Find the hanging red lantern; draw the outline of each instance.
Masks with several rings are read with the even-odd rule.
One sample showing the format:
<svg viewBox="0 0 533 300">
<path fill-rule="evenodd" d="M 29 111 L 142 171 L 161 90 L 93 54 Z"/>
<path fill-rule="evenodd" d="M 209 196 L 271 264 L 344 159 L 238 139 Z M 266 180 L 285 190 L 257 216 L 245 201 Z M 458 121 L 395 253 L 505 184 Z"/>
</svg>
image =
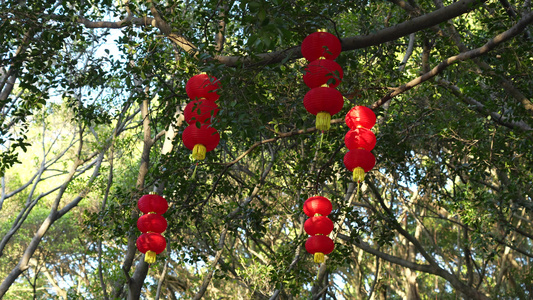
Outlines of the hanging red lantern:
<svg viewBox="0 0 533 300">
<path fill-rule="evenodd" d="M 149 263 L 154 263 L 156 259 L 156 255 L 164 251 L 166 247 L 166 240 L 161 234 L 153 232 L 144 233 L 137 239 L 136 243 L 137 247 L 140 252 L 145 254 L 145 262 Z"/>
<path fill-rule="evenodd" d="M 374 155 L 370 151 L 363 149 L 354 149 L 347 152 L 344 157 L 344 164 L 348 170 L 353 172 L 353 179 L 358 182 L 363 181 L 365 173 L 370 171 L 375 165 L 376 161 Z"/>
<path fill-rule="evenodd" d="M 215 101 L 219 99 L 219 94 L 218 96 L 217 91 L 220 87 L 220 82 L 216 77 L 212 76 L 211 77 L 206 74 L 199 74 L 190 78 L 186 84 L 185 88 L 186 92 L 190 99 L 194 100 L 202 98 L 205 98 L 209 100 Z"/>
<path fill-rule="evenodd" d="M 324 256 L 330 253 L 334 249 L 333 241 L 327 236 L 333 229 L 333 222 L 326 216 L 331 213 L 332 207 L 330 200 L 321 196 L 309 197 L 304 203 L 303 208 L 305 214 L 310 217 L 304 224 L 305 231 L 311 236 L 307 241 L 305 246 L 307 251 L 312 254 L 314 254 L 314 261 L 321 264 L 324 260 Z"/>
<path fill-rule="evenodd" d="M 164 232 L 167 228 L 168 224 L 165 218 L 159 214 L 151 213 L 143 215 L 138 219 L 137 223 L 137 227 L 142 233 L 151 232 L 160 233 Z"/>
<path fill-rule="evenodd" d="M 208 125 L 203 125 L 199 128 L 194 124 L 188 126 L 184 131 L 182 135 L 182 139 L 185 146 L 194 152 L 192 154 L 194 159 L 199 160 L 205 159 L 206 152 L 214 150 L 218 144 L 220 140 L 220 136 L 216 129 Z"/>
<path fill-rule="evenodd" d="M 307 60 L 311 62 L 323 57 L 327 59 L 333 60 L 338 57 L 342 49 L 340 41 L 336 36 L 330 33 L 326 32 L 314 32 L 307 36 L 303 41 L 301 47 L 301 53 Z"/>
<path fill-rule="evenodd" d="M 373 132 L 366 128 L 362 127 L 360 128 L 353 129 L 347 132 L 345 136 L 345 142 L 346 146 L 349 150 L 358 149 L 364 149 L 370 151 L 375 147 L 376 143 L 376 138 Z"/>
<path fill-rule="evenodd" d="M 326 198 L 321 196 L 315 196 L 309 198 L 304 202 L 303 209 L 304 212 L 307 216 L 312 217 L 316 215 L 319 215 L 326 216 L 330 214 L 332 210 L 332 205 L 329 199 Z"/>
<path fill-rule="evenodd" d="M 363 106 L 355 106 L 348 112 L 345 118 L 345 122 L 350 129 L 354 129 L 362 127 L 370 129 L 375 125 L 376 121 L 376 117 L 374 113 L 370 108 Z"/>
<path fill-rule="evenodd" d="M 184 118 L 186 122 L 190 125 L 197 122 L 200 122 L 200 124 L 211 124 L 213 119 L 217 114 L 219 110 L 218 105 L 213 101 L 203 98 L 195 100 L 188 103 L 184 110 Z"/>
<path fill-rule="evenodd" d="M 330 129 L 331 116 L 336 114 L 342 109 L 344 102 L 342 94 L 337 89 L 326 87 L 318 87 L 310 90 L 304 97 L 303 102 L 304 106 L 308 112 L 316 116 L 316 128 L 323 131 Z"/>
<path fill-rule="evenodd" d="M 330 234 L 334 227 L 333 223 L 328 217 L 324 216 L 313 216 L 306 220 L 304 224 L 304 228 L 307 234 L 312 235 L 322 234 L 323 235 L 328 235 Z"/>
<path fill-rule="evenodd" d="M 305 72 L 303 76 L 304 83 L 310 88 L 314 88 L 319 87 L 326 84 L 331 88 L 336 88 L 340 83 L 343 77 L 343 71 L 340 65 L 333 60 L 325 59 L 320 59 L 312 62 L 306 67 Z"/>
<path fill-rule="evenodd" d="M 330 254 L 334 249 L 334 243 L 328 236 L 322 235 L 315 235 L 309 237 L 305 244 L 305 248 L 309 253 L 314 254 L 314 263 L 324 263 L 324 255 Z"/>
<path fill-rule="evenodd" d="M 144 195 L 140 198 L 138 202 L 138 206 L 139 210 L 145 214 L 151 213 L 162 214 L 166 212 L 168 208 L 168 204 L 166 199 L 156 194 L 147 194 L 149 195 Z"/>
</svg>

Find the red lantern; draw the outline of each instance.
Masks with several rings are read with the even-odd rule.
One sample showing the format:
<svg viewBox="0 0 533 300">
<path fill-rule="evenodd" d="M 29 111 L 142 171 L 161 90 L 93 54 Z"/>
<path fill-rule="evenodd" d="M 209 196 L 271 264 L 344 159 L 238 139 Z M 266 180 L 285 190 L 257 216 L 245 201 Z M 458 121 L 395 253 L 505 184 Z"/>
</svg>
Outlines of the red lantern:
<svg viewBox="0 0 533 300">
<path fill-rule="evenodd" d="M 164 251 L 166 247 L 166 240 L 161 234 L 153 232 L 148 233 L 144 233 L 137 239 L 136 243 L 137 247 L 140 252 L 145 254 L 145 261 L 148 263 L 154 263 L 156 259 L 156 255 Z"/>
<path fill-rule="evenodd" d="M 330 126 L 331 116 L 337 113 L 342 109 L 344 102 L 342 94 L 337 89 L 326 87 L 318 87 L 310 90 L 304 97 L 303 102 L 304 106 L 308 112 L 316 116 L 316 128 L 323 131 L 325 130 L 329 130 Z"/>
<path fill-rule="evenodd" d="M 327 198 L 320 196 L 316 196 L 308 199 L 304 202 L 303 210 L 306 215 L 310 217 L 304 224 L 305 231 L 311 236 L 307 241 L 305 246 L 308 252 L 314 255 L 314 261 L 321 264 L 324 260 L 324 255 L 329 253 L 334 249 L 333 241 L 327 236 L 333 229 L 333 223 L 326 215 L 330 215 L 332 208 L 331 202 Z"/>
<path fill-rule="evenodd" d="M 306 242 L 305 247 L 308 252 L 314 255 L 314 260 L 316 263 L 320 263 L 324 262 L 324 255 L 330 254 L 334 249 L 334 244 L 332 240 L 328 236 L 322 235 L 316 235 L 314 236 L 310 236 Z"/>
<path fill-rule="evenodd" d="M 376 161 L 374 155 L 370 151 L 363 149 L 354 149 L 347 152 L 344 157 L 344 163 L 347 169 L 353 172 L 353 177 L 354 181 L 360 181 L 364 180 L 364 174 L 372 169 L 375 165 Z"/>
<path fill-rule="evenodd" d="M 316 215 L 319 215 L 326 216 L 330 214 L 332 210 L 332 205 L 329 199 L 326 198 L 321 196 L 316 196 L 309 198 L 304 202 L 303 209 L 304 212 L 307 216 L 312 217 Z"/>
<path fill-rule="evenodd" d="M 376 143 L 376 138 L 373 132 L 366 128 L 362 127 L 360 128 L 353 129 L 347 132 L 345 136 L 345 142 L 346 146 L 349 150 L 358 149 L 364 149 L 370 151 L 375 147 Z"/>
<path fill-rule="evenodd" d="M 216 91 L 220 88 L 220 83 L 217 78 L 213 76 L 211 77 L 206 74 L 199 74 L 194 76 L 189 79 L 185 86 L 186 92 L 190 99 L 194 100 L 196 99 L 205 98 L 209 100 L 215 101 L 219 99 L 219 96 Z"/>
<path fill-rule="evenodd" d="M 301 46 L 301 50 L 302 54 L 307 60 L 311 62 L 323 57 L 327 59 L 333 60 L 338 57 L 342 49 L 340 41 L 336 36 L 330 33 L 324 32 L 314 32 L 307 36 L 303 41 Z"/>
<path fill-rule="evenodd" d="M 194 152 L 192 154 L 194 159 L 199 160 L 205 159 L 206 152 L 214 150 L 218 144 L 220 140 L 220 136 L 215 128 L 211 127 L 208 125 L 203 125 L 199 128 L 195 125 L 189 125 L 184 131 L 182 135 L 182 139 L 185 146 Z"/>
<path fill-rule="evenodd" d="M 331 88 L 336 88 L 340 83 L 343 77 L 343 71 L 340 65 L 333 60 L 325 59 L 321 59 L 312 62 L 306 67 L 305 72 L 303 76 L 304 83 L 310 88 L 315 88 L 331 82 L 328 86 Z"/>
<path fill-rule="evenodd" d="M 166 199 L 156 194 L 147 194 L 149 195 L 144 195 L 140 198 L 138 202 L 138 206 L 139 210 L 145 214 L 151 213 L 162 214 L 166 212 L 168 208 L 168 204 Z"/>
<path fill-rule="evenodd" d="M 376 117 L 373 111 L 367 107 L 363 106 L 355 106 L 348 112 L 345 118 L 345 122 L 350 129 L 354 129 L 362 127 L 370 129 L 375 125 L 376 121 Z"/>
<path fill-rule="evenodd" d="M 334 227 L 333 223 L 328 217 L 324 216 L 314 216 L 308 219 L 307 219 L 305 223 L 304 224 L 304 228 L 307 233 L 307 234 L 312 235 L 322 234 L 323 235 L 329 235 L 333 229 Z"/>
<path fill-rule="evenodd" d="M 168 224 L 165 218 L 159 214 L 149 213 L 140 217 L 137 222 L 137 227 L 142 233 L 151 232 L 160 233 L 164 232 L 167 228 Z"/>
<path fill-rule="evenodd" d="M 184 118 L 186 122 L 190 125 L 197 122 L 200 122 L 200 124 L 206 124 L 208 125 L 212 123 L 212 119 L 216 116 L 219 110 L 217 104 L 213 101 L 204 98 L 200 99 L 194 100 L 188 103 L 184 110 Z"/>
</svg>

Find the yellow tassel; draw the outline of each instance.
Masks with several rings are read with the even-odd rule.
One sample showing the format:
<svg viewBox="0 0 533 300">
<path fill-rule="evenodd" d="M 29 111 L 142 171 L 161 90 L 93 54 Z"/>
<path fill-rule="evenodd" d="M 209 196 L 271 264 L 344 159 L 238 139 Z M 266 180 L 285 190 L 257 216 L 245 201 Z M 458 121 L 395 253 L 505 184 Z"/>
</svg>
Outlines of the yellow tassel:
<svg viewBox="0 0 533 300">
<path fill-rule="evenodd" d="M 320 252 L 316 252 L 314 255 L 314 262 L 317 263 L 323 263 L 325 259 L 324 258 L 324 254 Z"/>
<path fill-rule="evenodd" d="M 148 250 L 145 254 L 145 259 L 143 260 L 149 264 L 151 264 L 155 262 L 156 260 L 156 253 L 150 250 Z"/>
<path fill-rule="evenodd" d="M 365 174 L 364 169 L 360 167 L 356 167 L 353 171 L 353 180 L 356 182 L 360 182 L 364 180 Z"/>
<path fill-rule="evenodd" d="M 319 130 L 326 131 L 330 129 L 331 115 L 327 112 L 319 112 L 316 116 L 316 128 Z"/>
<path fill-rule="evenodd" d="M 195 160 L 204 160 L 206 155 L 206 148 L 204 145 L 200 144 L 196 144 L 193 149 L 192 155 Z"/>
</svg>

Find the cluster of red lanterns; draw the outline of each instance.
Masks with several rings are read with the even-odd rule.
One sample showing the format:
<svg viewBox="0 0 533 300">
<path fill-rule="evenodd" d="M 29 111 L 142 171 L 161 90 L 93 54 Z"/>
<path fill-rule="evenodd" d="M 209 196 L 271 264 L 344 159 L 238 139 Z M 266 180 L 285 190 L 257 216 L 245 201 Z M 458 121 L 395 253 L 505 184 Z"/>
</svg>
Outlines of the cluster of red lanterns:
<svg viewBox="0 0 533 300">
<path fill-rule="evenodd" d="M 373 111 L 367 107 L 363 106 L 354 106 L 347 114 L 345 118 L 345 122 L 350 129 L 345 136 L 345 144 L 349 151 L 344 155 L 344 163 L 347 169 L 353 173 L 353 181 L 360 182 L 364 180 L 365 173 L 370 171 L 375 166 L 376 160 L 374 156 L 370 151 L 375 147 L 376 142 L 376 138 L 374 134 L 370 129 L 376 124 L 376 117 Z"/>
<path fill-rule="evenodd" d="M 344 101 L 342 95 L 336 88 L 340 83 L 343 77 L 343 71 L 339 64 L 333 60 L 341 53 L 341 44 L 338 38 L 331 33 L 323 32 L 316 32 L 307 36 L 303 41 L 301 47 L 302 55 L 310 62 L 305 70 L 303 77 L 304 83 L 311 89 L 304 97 L 303 102 L 304 106 L 308 112 L 316 116 L 316 128 L 322 131 L 329 130 L 330 126 L 331 117 L 342 109 Z"/>
<path fill-rule="evenodd" d="M 334 227 L 333 223 L 327 216 L 332 212 L 332 205 L 329 199 L 321 196 L 316 196 L 308 199 L 304 202 L 303 209 L 304 213 L 309 217 L 304 224 L 304 228 L 309 237 L 305 244 L 305 248 L 310 254 L 314 254 L 314 263 L 324 263 L 324 255 L 330 254 L 334 249 L 334 243 L 332 239 L 327 236 L 332 232 Z"/>
<path fill-rule="evenodd" d="M 138 237 L 136 244 L 139 251 L 145 254 L 145 262 L 150 263 L 154 263 L 156 259 L 156 255 L 164 251 L 166 247 L 166 239 L 161 235 L 167 228 L 167 221 L 162 215 L 168 210 L 168 204 L 165 198 L 156 194 L 148 194 L 141 197 L 138 202 L 138 207 L 140 211 L 144 213 L 137 221 L 137 227 L 143 234 Z"/>
<path fill-rule="evenodd" d="M 214 150 L 217 146 L 220 140 L 220 136 L 216 129 L 212 127 L 213 121 L 219 110 L 218 105 L 214 102 L 220 98 L 216 91 L 220 88 L 220 83 L 216 77 L 202 73 L 194 76 L 189 79 L 185 87 L 187 95 L 192 101 L 188 103 L 184 110 L 184 118 L 188 125 L 185 129 L 182 135 L 182 139 L 185 146 L 192 151 L 192 155 L 195 160 L 204 160 L 207 152 Z"/>
</svg>

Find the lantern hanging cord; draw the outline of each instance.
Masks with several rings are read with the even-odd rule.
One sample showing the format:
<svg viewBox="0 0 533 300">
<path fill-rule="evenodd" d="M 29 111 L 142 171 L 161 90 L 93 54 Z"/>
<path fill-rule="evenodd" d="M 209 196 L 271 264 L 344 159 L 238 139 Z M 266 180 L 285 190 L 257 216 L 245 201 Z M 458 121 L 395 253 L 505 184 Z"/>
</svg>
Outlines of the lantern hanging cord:
<svg viewBox="0 0 533 300">
<path fill-rule="evenodd" d="M 196 175 L 198 165 L 198 161 L 195 165 L 193 173 L 190 179 L 190 180 L 194 180 Z"/>
<path fill-rule="evenodd" d="M 359 180 L 357 183 L 357 189 L 356 198 L 359 202 L 360 198 L 360 191 L 361 183 Z"/>
</svg>

